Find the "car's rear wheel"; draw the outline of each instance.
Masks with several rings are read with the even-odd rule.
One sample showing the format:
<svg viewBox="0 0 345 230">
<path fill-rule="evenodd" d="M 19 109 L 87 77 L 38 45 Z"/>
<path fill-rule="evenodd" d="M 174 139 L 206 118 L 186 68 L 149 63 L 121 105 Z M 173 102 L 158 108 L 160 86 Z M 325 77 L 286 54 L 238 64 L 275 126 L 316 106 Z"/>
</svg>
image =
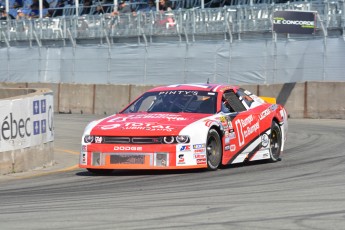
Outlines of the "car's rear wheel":
<svg viewBox="0 0 345 230">
<path fill-rule="evenodd" d="M 208 134 L 206 146 L 207 160 L 207 165 L 209 170 L 217 170 L 221 163 L 222 157 L 222 146 L 220 137 L 218 133 L 215 129 L 210 129 Z"/>
<path fill-rule="evenodd" d="M 91 173 L 99 175 L 108 175 L 112 173 L 114 171 L 111 169 L 95 169 L 87 168 L 87 170 Z"/>
<path fill-rule="evenodd" d="M 271 126 L 270 143 L 270 155 L 271 159 L 270 160 L 271 162 L 275 162 L 281 160 L 280 156 L 281 152 L 282 139 L 282 135 L 281 130 L 278 124 L 274 121 L 273 121 Z"/>
</svg>

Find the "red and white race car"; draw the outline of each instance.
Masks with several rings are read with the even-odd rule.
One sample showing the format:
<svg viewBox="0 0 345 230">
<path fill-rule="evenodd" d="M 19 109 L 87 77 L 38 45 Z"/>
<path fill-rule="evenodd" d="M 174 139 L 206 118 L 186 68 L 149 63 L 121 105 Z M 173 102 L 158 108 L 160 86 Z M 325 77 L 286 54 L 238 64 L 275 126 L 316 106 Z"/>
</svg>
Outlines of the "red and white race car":
<svg viewBox="0 0 345 230">
<path fill-rule="evenodd" d="M 154 88 L 144 93 L 120 112 L 100 120 L 93 121 L 85 129 L 82 139 L 79 166 L 95 173 L 108 173 L 115 169 L 174 169 L 207 168 L 215 171 L 220 165 L 232 164 L 267 159 L 274 162 L 279 160 L 283 151 L 287 133 L 287 114 L 285 109 L 270 98 L 261 98 L 237 86 L 217 84 L 181 84 Z"/>
</svg>

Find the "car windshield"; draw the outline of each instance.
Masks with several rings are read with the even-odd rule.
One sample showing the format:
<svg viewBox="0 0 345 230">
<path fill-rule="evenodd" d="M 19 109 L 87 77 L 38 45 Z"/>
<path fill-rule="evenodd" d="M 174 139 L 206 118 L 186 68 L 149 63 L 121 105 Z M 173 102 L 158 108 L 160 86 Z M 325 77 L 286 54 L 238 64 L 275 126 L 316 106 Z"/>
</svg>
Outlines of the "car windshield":
<svg viewBox="0 0 345 230">
<path fill-rule="evenodd" d="M 181 112 L 192 113 L 197 113 L 214 114 L 216 110 L 216 103 L 217 93 L 211 92 L 201 91 L 179 90 L 174 90 L 170 91 L 148 92 L 144 94 L 123 111 L 122 113 L 154 112 L 166 112 L 177 113 Z"/>
</svg>

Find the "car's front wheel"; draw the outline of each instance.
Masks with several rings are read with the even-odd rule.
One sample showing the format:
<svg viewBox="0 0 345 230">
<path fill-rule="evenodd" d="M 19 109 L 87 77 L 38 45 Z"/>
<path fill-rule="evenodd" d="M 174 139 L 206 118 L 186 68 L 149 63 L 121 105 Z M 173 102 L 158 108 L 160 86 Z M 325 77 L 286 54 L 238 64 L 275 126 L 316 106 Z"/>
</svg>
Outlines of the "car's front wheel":
<svg viewBox="0 0 345 230">
<path fill-rule="evenodd" d="M 222 146 L 220 137 L 218 133 L 215 129 L 210 129 L 207 138 L 206 148 L 207 158 L 207 165 L 209 170 L 217 170 L 221 163 L 222 159 Z"/>
<path fill-rule="evenodd" d="M 280 156 L 281 152 L 282 139 L 282 135 L 281 130 L 278 124 L 274 121 L 273 121 L 271 126 L 270 145 L 270 152 L 271 162 L 275 162 L 281 160 Z"/>
</svg>

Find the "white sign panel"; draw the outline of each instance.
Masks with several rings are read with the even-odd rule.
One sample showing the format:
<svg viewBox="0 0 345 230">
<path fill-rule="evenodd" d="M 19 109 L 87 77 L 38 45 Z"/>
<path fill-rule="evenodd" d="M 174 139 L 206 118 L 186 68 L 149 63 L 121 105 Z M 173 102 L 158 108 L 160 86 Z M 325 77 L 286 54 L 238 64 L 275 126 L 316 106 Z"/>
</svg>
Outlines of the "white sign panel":
<svg viewBox="0 0 345 230">
<path fill-rule="evenodd" d="M 42 143 L 46 143 L 54 140 L 53 119 L 53 93 L 35 96 L 21 99 L 9 100 L 0 100 L 0 152 L 14 150 L 39 145 Z"/>
</svg>

